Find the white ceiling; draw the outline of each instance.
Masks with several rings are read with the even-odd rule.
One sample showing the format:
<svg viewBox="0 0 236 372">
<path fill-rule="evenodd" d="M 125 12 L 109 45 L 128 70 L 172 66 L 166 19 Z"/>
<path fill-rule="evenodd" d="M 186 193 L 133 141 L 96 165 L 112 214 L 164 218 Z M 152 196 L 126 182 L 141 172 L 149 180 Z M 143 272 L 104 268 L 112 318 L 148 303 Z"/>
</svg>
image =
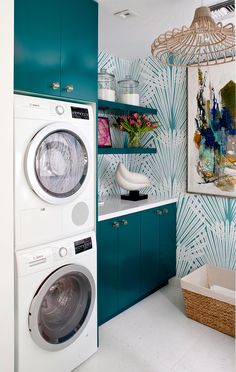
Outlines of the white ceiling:
<svg viewBox="0 0 236 372">
<path fill-rule="evenodd" d="M 99 0 L 99 50 L 126 59 L 146 58 L 150 53 L 150 47 L 155 38 L 161 34 L 176 27 L 189 26 L 192 21 L 195 8 L 201 6 L 201 2 L 205 5 L 215 4 L 222 0 L 208 0 L 204 1 L 198 0 Z M 138 14 L 125 20 L 113 15 L 115 13 L 125 9 L 129 9 Z"/>
</svg>

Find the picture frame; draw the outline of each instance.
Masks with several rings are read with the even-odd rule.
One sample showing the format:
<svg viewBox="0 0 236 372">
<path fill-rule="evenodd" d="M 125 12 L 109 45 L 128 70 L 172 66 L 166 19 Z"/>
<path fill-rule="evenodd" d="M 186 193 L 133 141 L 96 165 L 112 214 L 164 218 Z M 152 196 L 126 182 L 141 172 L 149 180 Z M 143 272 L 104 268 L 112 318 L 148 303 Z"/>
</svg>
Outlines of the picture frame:
<svg viewBox="0 0 236 372">
<path fill-rule="evenodd" d="M 98 117 L 98 147 L 112 147 L 112 143 L 110 131 L 109 120 L 107 117 Z"/>
<path fill-rule="evenodd" d="M 235 95 L 235 61 L 208 67 L 194 67 L 188 68 L 188 109 L 187 142 L 188 149 L 187 190 L 190 193 L 212 195 L 226 197 L 236 197 L 236 118 Z"/>
</svg>

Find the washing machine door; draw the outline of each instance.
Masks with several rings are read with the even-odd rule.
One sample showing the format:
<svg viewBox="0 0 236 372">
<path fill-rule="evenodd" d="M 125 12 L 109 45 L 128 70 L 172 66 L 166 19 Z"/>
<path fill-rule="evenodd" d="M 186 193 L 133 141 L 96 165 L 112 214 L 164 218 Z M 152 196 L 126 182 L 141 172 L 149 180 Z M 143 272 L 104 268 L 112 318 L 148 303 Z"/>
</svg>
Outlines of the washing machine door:
<svg viewBox="0 0 236 372">
<path fill-rule="evenodd" d="M 26 159 L 26 171 L 27 177 L 32 188 L 42 199 L 52 204 L 62 204 L 74 199 L 81 190 L 84 184 L 88 171 L 88 145 L 78 132 L 78 128 L 70 124 L 62 122 L 49 124 L 39 131 L 33 138 L 29 144 Z"/>
<path fill-rule="evenodd" d="M 61 350 L 69 345 L 78 338 L 90 319 L 94 307 L 95 299 L 95 283 L 92 274 L 85 267 L 74 264 L 61 267 L 50 275 L 42 284 L 36 293 L 33 299 L 30 307 L 28 319 L 29 329 L 32 337 L 38 346 L 46 350 L 53 351 Z"/>
</svg>

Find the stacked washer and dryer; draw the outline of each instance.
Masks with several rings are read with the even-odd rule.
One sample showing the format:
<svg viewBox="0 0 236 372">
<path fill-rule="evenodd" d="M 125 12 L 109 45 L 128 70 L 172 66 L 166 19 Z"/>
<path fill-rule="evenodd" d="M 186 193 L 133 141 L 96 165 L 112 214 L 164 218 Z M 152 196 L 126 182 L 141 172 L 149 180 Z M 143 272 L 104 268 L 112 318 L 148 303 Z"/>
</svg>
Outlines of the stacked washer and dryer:
<svg viewBox="0 0 236 372">
<path fill-rule="evenodd" d="M 96 241 L 94 232 L 96 219 L 95 208 L 96 192 L 95 153 L 95 106 L 20 95 L 15 95 L 15 224 L 16 284 L 16 372 L 67 372 L 71 371 L 93 354 L 97 349 L 96 260 Z"/>
</svg>

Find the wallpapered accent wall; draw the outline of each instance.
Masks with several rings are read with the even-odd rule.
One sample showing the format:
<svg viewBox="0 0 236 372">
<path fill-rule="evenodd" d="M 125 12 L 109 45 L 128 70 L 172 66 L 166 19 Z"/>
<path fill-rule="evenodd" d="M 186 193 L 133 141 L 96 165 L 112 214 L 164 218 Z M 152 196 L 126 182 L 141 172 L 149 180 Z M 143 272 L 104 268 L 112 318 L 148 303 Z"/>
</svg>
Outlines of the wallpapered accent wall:
<svg viewBox="0 0 236 372">
<path fill-rule="evenodd" d="M 149 57 L 144 60 L 128 61 L 100 52 L 99 57 L 99 68 L 105 68 L 110 72 L 114 73 L 117 82 L 127 74 L 140 81 L 139 89 L 141 105 L 157 108 L 157 117 L 152 117 L 160 123 L 156 136 L 152 133 L 146 134 L 143 138 L 143 145 L 157 147 L 157 154 L 151 155 L 101 155 L 98 160 L 99 172 L 99 195 L 101 199 L 105 197 L 120 194 L 122 191 L 113 179 L 117 165 L 121 161 L 132 171 L 144 173 L 150 178 L 152 185 L 144 191 L 152 195 L 163 197 L 178 196 L 177 215 L 177 276 L 182 277 L 205 263 L 210 263 L 235 270 L 236 266 L 236 200 L 232 199 L 186 194 L 187 149 L 186 144 L 187 106 L 186 69 L 165 67 Z M 111 133 L 113 146 L 122 146 L 125 140 L 119 132 L 111 126 Z M 110 115 L 110 123 L 115 119 Z"/>
</svg>

